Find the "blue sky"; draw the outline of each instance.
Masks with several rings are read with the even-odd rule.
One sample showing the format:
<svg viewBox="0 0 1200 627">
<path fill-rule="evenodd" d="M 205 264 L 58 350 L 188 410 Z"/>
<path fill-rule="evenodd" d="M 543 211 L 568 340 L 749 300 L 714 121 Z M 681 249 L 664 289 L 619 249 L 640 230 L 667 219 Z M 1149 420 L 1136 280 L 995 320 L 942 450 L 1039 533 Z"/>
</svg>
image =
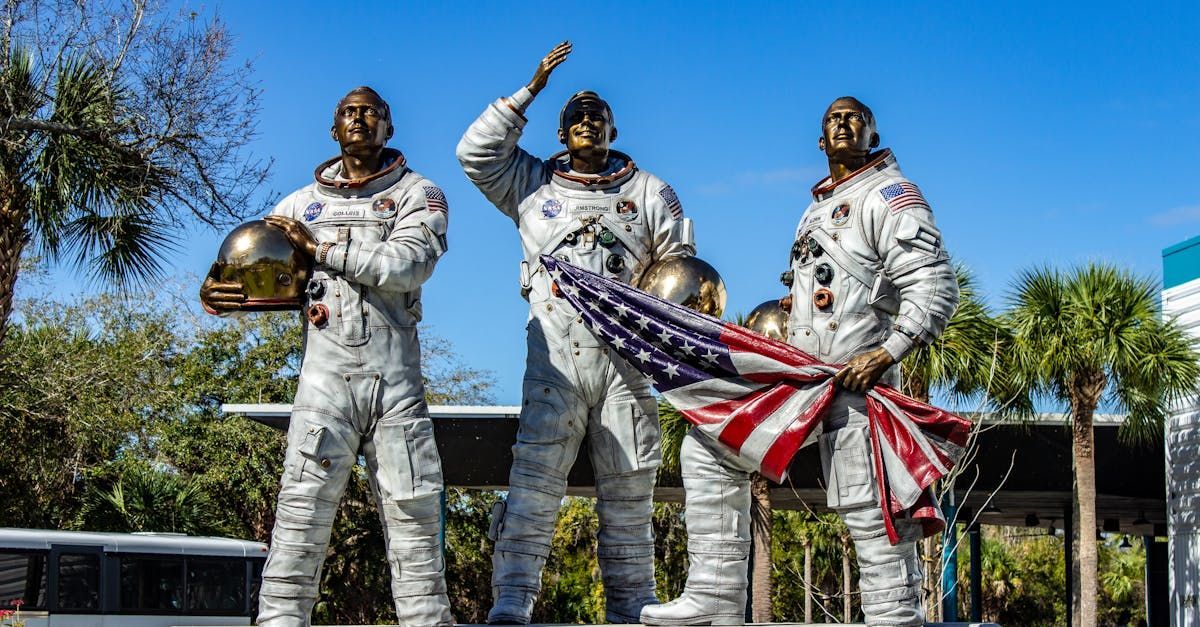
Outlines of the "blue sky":
<svg viewBox="0 0 1200 627">
<path fill-rule="evenodd" d="M 901 3 L 591 3 L 501 2 L 352 3 L 345 8 L 326 2 L 226 2 L 200 6 L 204 13 L 219 12 L 236 38 L 237 52 L 253 60 L 263 93 L 256 151 L 276 161 L 266 194 L 282 195 L 309 182 L 315 164 L 337 153 L 328 131 L 332 107 L 344 92 L 362 83 L 375 87 L 391 104 L 397 133 L 391 143 L 404 151 L 413 167 L 443 186 L 451 204 L 450 250 L 425 290 L 425 315 L 431 331 L 452 341 L 465 363 L 496 373 L 498 403 L 519 403 L 527 306 L 517 292 L 519 245 L 515 228 L 466 180 L 453 155 L 461 133 L 490 101 L 524 85 L 541 57 L 557 42 L 570 39 L 576 49 L 529 110 L 524 148 L 543 157 L 557 151 L 556 115 L 567 95 L 584 88 L 599 91 L 612 105 L 621 136 L 614 146 L 673 185 L 695 226 L 699 255 L 717 267 L 727 282 L 730 315 L 785 293 L 778 281 L 811 186 L 828 172 L 816 145 L 823 108 L 838 95 L 856 95 L 875 110 L 882 139 L 930 201 L 953 256 L 971 267 L 997 306 L 1016 272 L 1037 264 L 1067 265 L 1103 259 L 1161 277 L 1161 248 L 1200 233 L 1200 168 L 1192 152 L 1200 138 L 1200 3 L 1073 3 L 955 3 L 901 7 Z M 197 230 L 171 260 L 176 275 L 205 273 L 223 234 Z"/>
</svg>

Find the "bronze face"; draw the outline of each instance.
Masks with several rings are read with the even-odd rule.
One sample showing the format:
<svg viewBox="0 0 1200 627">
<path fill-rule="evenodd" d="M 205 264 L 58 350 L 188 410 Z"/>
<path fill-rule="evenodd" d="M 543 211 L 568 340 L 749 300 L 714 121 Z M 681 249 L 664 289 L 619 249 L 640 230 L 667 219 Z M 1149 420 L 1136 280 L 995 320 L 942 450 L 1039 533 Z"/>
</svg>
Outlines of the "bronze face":
<svg viewBox="0 0 1200 627">
<path fill-rule="evenodd" d="M 572 170 L 585 173 L 600 173 L 606 168 L 610 143 L 617 138 L 617 131 L 613 122 L 611 111 L 607 104 L 592 92 L 584 92 L 573 97 L 564 108 L 560 120 L 559 139 L 566 147 L 571 159 Z"/>
<path fill-rule="evenodd" d="M 340 144 L 345 170 L 344 174 L 349 178 L 361 178 L 379 170 L 382 150 L 393 133 L 389 107 L 385 101 L 369 88 L 357 88 L 346 95 L 338 104 L 331 129 L 331 137 Z"/>
<path fill-rule="evenodd" d="M 869 108 L 855 98 L 844 97 L 836 100 L 826 110 L 822 123 L 822 135 L 818 143 L 819 149 L 826 153 L 834 180 L 838 180 L 865 165 L 873 149 L 879 146 L 879 137 L 876 129 L 873 115 Z"/>
</svg>

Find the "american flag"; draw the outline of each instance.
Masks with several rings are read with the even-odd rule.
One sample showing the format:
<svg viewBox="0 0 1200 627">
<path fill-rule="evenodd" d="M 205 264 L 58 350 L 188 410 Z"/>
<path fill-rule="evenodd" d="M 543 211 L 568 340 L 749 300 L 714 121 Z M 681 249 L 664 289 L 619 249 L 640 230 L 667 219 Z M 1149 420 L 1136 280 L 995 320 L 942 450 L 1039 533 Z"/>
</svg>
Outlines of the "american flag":
<svg viewBox="0 0 1200 627">
<path fill-rule="evenodd" d="M 683 210 L 680 202 L 676 194 L 671 186 L 666 185 L 657 192 L 666 204 L 673 218 L 677 220 L 682 218 Z"/>
<path fill-rule="evenodd" d="M 423 186 L 423 190 L 426 198 L 427 208 L 431 211 L 435 211 L 448 212 L 448 207 L 445 195 L 441 189 L 435 186 Z"/>
<path fill-rule="evenodd" d="M 796 451 L 815 440 L 821 420 L 837 393 L 831 378 L 839 367 L 824 363 L 790 345 L 657 298 L 622 283 L 589 272 L 548 256 L 540 258 L 559 287 L 559 294 L 576 309 L 590 330 L 651 380 L 656 388 L 691 424 L 757 466 L 765 477 L 780 483 Z M 893 519 L 906 516 L 920 521 L 928 537 L 945 527 L 941 512 L 935 504 L 928 486 L 949 472 L 962 454 L 970 427 L 968 420 L 913 400 L 886 386 L 878 385 L 866 395 L 873 454 L 889 538 L 897 542 Z"/>
<path fill-rule="evenodd" d="M 879 192 L 893 213 L 898 212 L 911 206 L 922 206 L 928 208 L 929 206 L 918 187 L 912 183 L 906 181 L 889 185 L 880 189 Z"/>
</svg>

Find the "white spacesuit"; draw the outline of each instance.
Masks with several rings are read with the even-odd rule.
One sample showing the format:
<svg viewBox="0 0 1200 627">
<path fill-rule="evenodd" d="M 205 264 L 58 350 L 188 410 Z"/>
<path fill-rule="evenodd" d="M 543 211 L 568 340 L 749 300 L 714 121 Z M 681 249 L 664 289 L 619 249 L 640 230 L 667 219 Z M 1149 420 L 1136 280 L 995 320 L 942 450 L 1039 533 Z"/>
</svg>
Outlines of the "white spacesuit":
<svg viewBox="0 0 1200 627">
<path fill-rule="evenodd" d="M 304 356 L 288 434 L 288 444 L 274 528 L 260 593 L 259 626 L 307 626 L 318 591 L 319 577 L 338 503 L 360 453 L 366 460 L 370 484 L 380 508 L 391 571 L 392 591 L 401 625 L 451 625 L 440 539 L 442 472 L 422 383 L 417 325 L 421 317 L 421 287 L 446 249 L 447 203 L 440 188 L 406 167 L 401 153 L 385 149 L 386 168 L 369 178 L 350 181 L 342 178 L 340 157 L 318 168 L 317 181 L 287 196 L 272 212 L 304 223 L 319 244 L 309 295 L 308 321 L 304 328 Z"/>
<path fill-rule="evenodd" d="M 643 605 L 656 602 L 651 517 L 653 483 L 660 460 L 660 428 L 648 381 L 588 331 L 566 302 L 555 298 L 556 287 L 538 260 L 545 253 L 624 282 L 634 282 L 656 261 L 694 254 L 690 231 L 675 193 L 660 179 L 638 168 L 627 156 L 610 151 L 607 171 L 592 175 L 572 171 L 564 153 L 544 162 L 516 146 L 526 120 L 521 113 L 533 96 L 525 87 L 511 98 L 497 100 L 471 125 L 458 145 L 457 154 L 469 178 L 518 227 L 524 251 L 521 273 L 522 291 L 531 305 L 522 408 L 507 501 L 494 512 L 490 534 L 495 541 L 493 581 L 494 604 L 488 622 L 529 622 L 569 471 L 586 434 L 595 471 L 600 526 L 598 555 L 606 594 L 606 616 L 610 622 L 635 623 Z"/>
<path fill-rule="evenodd" d="M 856 355 L 883 346 L 897 362 L 915 347 L 939 337 L 957 304 L 957 283 L 930 209 L 917 187 L 904 178 L 889 151 L 885 151 L 861 169 L 839 182 L 824 181 L 813 190 L 814 199 L 800 223 L 788 273 L 793 303 L 788 326 L 789 342 L 827 363 L 839 364 Z M 681 448 L 690 564 L 684 595 L 668 604 L 646 606 L 640 620 L 647 625 L 732 625 L 744 622 L 749 547 L 749 473 L 754 467 L 694 428 Z M 898 519 L 899 544 L 892 546 L 886 535 L 872 461 L 864 396 L 840 390 L 824 418 L 819 443 L 829 505 L 843 517 L 855 542 L 859 563 L 862 606 L 869 625 L 923 625 L 920 589 L 922 576 L 914 542 L 922 536 L 919 523 Z M 897 366 L 883 376 L 883 382 L 895 385 L 900 380 Z"/>
<path fill-rule="evenodd" d="M 930 208 L 919 189 L 904 177 L 890 151 L 884 151 L 853 174 L 836 182 L 825 179 L 813 189 L 813 201 L 802 218 L 792 252 L 792 309 L 788 326 L 789 342 L 828 363 L 839 364 L 867 350 L 883 347 L 897 363 L 880 380 L 894 386 L 899 384 L 899 363 L 911 350 L 940 336 L 959 302 L 955 275 Z M 922 533 L 918 523 L 901 519 L 895 525 L 901 541 L 893 546 L 886 537 L 872 457 L 864 396 L 841 391 L 825 417 L 819 445 L 829 504 L 847 524 L 858 555 L 862 606 L 867 622 L 873 625 L 921 625 L 924 619 L 920 595 L 922 572 L 915 545 Z"/>
</svg>

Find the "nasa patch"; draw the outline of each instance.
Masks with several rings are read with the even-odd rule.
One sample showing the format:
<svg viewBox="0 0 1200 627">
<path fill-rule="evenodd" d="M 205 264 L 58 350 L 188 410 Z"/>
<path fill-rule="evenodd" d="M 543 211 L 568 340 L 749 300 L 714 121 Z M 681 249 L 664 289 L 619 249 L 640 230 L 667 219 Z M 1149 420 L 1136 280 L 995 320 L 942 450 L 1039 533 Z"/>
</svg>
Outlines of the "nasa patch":
<svg viewBox="0 0 1200 627">
<path fill-rule="evenodd" d="M 561 214 L 563 205 L 562 202 L 556 199 L 548 199 L 543 203 L 541 210 L 544 217 L 549 218 L 554 218 Z"/>
<path fill-rule="evenodd" d="M 306 207 L 303 213 L 304 220 L 307 222 L 312 222 L 320 216 L 324 208 L 324 204 L 319 202 L 313 202 Z"/>
<path fill-rule="evenodd" d="M 372 204 L 372 212 L 375 217 L 380 219 L 384 219 L 392 217 L 396 214 L 396 206 L 394 201 L 390 198 L 385 198 L 376 199 Z"/>
</svg>

